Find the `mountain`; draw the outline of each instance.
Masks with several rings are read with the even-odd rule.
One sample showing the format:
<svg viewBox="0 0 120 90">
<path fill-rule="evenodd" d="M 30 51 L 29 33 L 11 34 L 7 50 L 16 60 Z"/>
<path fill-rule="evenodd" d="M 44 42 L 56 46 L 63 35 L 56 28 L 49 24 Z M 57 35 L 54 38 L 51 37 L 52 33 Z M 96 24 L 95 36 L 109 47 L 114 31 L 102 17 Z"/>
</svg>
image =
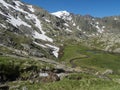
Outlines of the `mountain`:
<svg viewBox="0 0 120 90">
<path fill-rule="evenodd" d="M 69 90 L 94 90 L 99 90 L 115 90 L 119 90 L 120 88 L 120 28 L 120 16 L 113 16 L 100 18 L 89 15 L 84 15 L 84 16 L 71 13 L 67 11 L 59 11 L 50 13 L 42 8 L 31 5 L 25 3 L 20 0 L 0 0 L 0 90 Z"/>
<path fill-rule="evenodd" d="M 35 6 L 24 3 L 18 0 L 0 0 L 0 48 L 0 52 L 3 54 L 11 54 L 21 56 L 31 56 L 42 57 L 51 58 L 53 59 L 58 58 L 62 46 L 63 48 L 66 43 L 81 43 L 86 46 L 91 47 L 93 47 L 97 49 L 106 51 L 120 53 L 120 16 L 115 16 L 100 18 L 93 17 L 89 15 L 81 16 L 83 15 L 76 15 L 72 13 L 70 13 L 66 11 L 60 11 L 52 13 L 50 13 L 43 9 Z"/>
</svg>

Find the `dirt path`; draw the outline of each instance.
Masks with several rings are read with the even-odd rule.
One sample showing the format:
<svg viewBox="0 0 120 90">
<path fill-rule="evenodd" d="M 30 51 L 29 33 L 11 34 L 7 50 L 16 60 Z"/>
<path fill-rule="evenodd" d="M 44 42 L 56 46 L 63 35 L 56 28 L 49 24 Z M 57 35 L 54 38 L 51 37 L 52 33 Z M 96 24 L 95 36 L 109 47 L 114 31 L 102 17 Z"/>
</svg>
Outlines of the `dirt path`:
<svg viewBox="0 0 120 90">
<path fill-rule="evenodd" d="M 89 58 L 89 56 L 86 56 L 82 57 L 77 57 L 70 60 L 70 63 L 73 69 L 74 68 L 77 66 L 74 62 L 77 60 L 86 59 L 84 58 Z"/>
</svg>

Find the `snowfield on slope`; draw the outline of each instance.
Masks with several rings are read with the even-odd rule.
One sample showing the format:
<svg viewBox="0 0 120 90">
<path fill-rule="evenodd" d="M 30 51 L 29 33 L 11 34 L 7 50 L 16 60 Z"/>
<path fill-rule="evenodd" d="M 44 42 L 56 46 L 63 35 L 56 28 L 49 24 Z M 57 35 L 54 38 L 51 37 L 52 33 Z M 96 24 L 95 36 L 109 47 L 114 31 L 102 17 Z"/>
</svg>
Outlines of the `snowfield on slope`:
<svg viewBox="0 0 120 90">
<path fill-rule="evenodd" d="M 20 7 L 21 5 L 25 5 L 23 4 L 19 1 L 14 1 L 16 5 L 14 6 L 11 5 L 7 3 L 3 0 L 0 0 L 0 3 L 8 9 L 12 8 L 13 9 L 16 11 L 18 11 L 26 14 L 25 18 L 28 19 L 30 19 L 31 21 L 31 19 L 35 21 L 35 26 L 39 29 L 41 33 L 39 33 L 35 30 L 34 29 L 33 36 L 35 38 L 40 39 L 46 41 L 53 42 L 53 39 L 49 37 L 46 35 L 45 34 L 47 33 L 42 30 L 42 25 L 40 21 L 36 15 L 34 14 L 28 13 L 30 12 L 25 11 L 21 8 Z M 18 17 L 16 18 L 9 14 L 7 15 L 0 11 L 0 15 L 1 14 L 7 17 L 8 18 L 7 22 L 11 23 L 13 26 L 17 27 L 21 25 L 27 26 L 27 27 L 31 28 L 32 26 L 27 23 L 20 18 Z M 32 12 L 36 11 L 34 9 L 31 5 L 27 5 L 28 9 Z"/>
</svg>

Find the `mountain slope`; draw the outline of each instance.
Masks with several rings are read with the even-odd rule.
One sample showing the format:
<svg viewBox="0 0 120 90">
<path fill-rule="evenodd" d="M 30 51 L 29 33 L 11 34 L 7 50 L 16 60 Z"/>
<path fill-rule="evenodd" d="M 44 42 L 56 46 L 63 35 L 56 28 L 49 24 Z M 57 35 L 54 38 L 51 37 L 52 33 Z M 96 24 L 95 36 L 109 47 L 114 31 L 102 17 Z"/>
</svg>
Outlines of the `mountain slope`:
<svg viewBox="0 0 120 90">
<path fill-rule="evenodd" d="M 76 43 L 78 42 L 90 47 L 93 47 L 102 50 L 114 52 L 120 52 L 120 16 L 107 17 L 101 18 L 96 18 L 89 15 L 84 16 L 78 15 L 73 14 L 66 11 L 59 11 L 51 14 L 41 8 L 27 4 L 24 3 L 18 0 L 1 0 L 0 3 L 0 39 L 1 37 L 0 43 L 1 53 L 10 54 L 14 54 L 22 56 L 35 56 L 40 57 L 55 58 L 53 59 L 58 58 L 61 48 L 62 47 L 67 43 Z"/>
</svg>

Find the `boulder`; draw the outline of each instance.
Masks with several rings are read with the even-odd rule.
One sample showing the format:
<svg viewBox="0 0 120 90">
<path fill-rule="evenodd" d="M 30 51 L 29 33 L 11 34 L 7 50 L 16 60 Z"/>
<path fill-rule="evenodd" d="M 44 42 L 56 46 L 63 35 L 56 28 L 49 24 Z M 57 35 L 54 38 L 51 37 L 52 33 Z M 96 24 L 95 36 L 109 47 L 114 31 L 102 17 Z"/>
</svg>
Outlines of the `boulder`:
<svg viewBox="0 0 120 90">
<path fill-rule="evenodd" d="M 41 79 L 43 80 L 40 81 L 45 82 L 50 82 L 59 81 L 60 79 L 61 78 L 57 76 L 57 74 L 50 72 L 48 76 Z"/>
<path fill-rule="evenodd" d="M 9 86 L 7 85 L 0 85 L 0 90 L 9 90 Z"/>
</svg>

